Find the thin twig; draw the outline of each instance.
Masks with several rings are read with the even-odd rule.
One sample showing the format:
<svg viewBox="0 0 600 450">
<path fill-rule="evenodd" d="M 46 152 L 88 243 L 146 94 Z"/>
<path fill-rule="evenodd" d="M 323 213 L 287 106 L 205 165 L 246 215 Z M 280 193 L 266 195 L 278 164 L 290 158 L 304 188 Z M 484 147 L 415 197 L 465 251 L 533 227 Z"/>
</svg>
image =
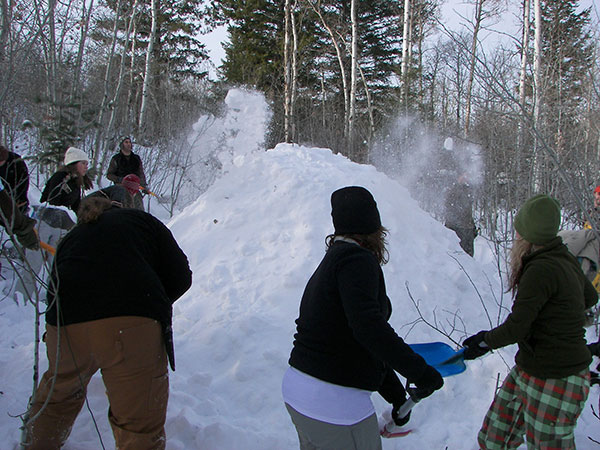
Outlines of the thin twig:
<svg viewBox="0 0 600 450">
<path fill-rule="evenodd" d="M 478 296 L 480 300 L 484 310 L 489 322 L 490 328 L 494 327 L 493 326 L 493 323 L 490 316 L 486 305 L 477 287 L 463 265 L 461 263 L 456 257 L 449 253 L 447 254 L 453 259 L 454 259 L 468 279 Z"/>
<path fill-rule="evenodd" d="M 430 323 L 423 315 L 421 311 L 418 303 L 413 297 L 411 293 L 408 285 L 408 281 L 406 281 L 405 284 L 409 297 L 416 309 L 419 316 L 419 320 L 421 321 L 436 331 L 443 335 L 457 346 L 460 346 L 460 343 L 451 337 L 451 333 L 454 329 L 449 333 L 437 326 L 437 319 L 435 319 L 435 310 L 434 313 L 434 324 Z M 455 313 L 456 315 L 459 313 Z"/>
</svg>

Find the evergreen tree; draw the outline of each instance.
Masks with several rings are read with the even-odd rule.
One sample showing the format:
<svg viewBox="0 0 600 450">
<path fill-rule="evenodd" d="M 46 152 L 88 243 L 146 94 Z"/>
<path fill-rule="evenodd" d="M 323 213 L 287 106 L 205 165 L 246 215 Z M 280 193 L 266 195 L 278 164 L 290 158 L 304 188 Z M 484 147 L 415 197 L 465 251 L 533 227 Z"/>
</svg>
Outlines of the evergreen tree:
<svg viewBox="0 0 600 450">
<path fill-rule="evenodd" d="M 342 150 L 344 146 L 343 134 L 345 115 L 345 99 L 350 81 L 351 60 L 350 53 L 351 31 L 349 2 L 337 0 L 306 0 L 298 3 L 294 12 L 298 38 L 297 71 L 297 92 L 295 117 L 298 140 Z M 283 124 L 278 122 L 283 102 L 283 43 L 284 5 L 282 0 L 218 0 L 220 17 L 229 21 L 229 42 L 225 49 L 226 59 L 222 67 L 222 75 L 226 82 L 255 87 L 266 94 L 275 110 L 271 144 L 283 138 Z M 360 71 L 358 78 L 355 121 L 359 141 L 365 142 L 372 119 L 378 124 L 394 112 L 397 103 L 397 74 L 399 70 L 402 33 L 402 14 L 403 2 L 399 0 L 362 0 L 358 8 L 359 36 L 358 46 Z M 431 1 L 418 1 L 415 8 L 419 22 L 432 14 Z M 418 76 L 419 64 L 415 59 L 411 63 L 414 76 Z M 422 33 L 422 27 L 417 29 L 417 33 Z"/>
</svg>

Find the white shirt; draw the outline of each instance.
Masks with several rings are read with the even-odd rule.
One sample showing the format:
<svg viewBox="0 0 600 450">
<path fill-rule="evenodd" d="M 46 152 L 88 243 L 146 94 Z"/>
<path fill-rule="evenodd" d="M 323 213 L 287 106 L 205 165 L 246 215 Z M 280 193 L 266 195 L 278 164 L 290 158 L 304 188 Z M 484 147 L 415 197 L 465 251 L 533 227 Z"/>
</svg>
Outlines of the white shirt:
<svg viewBox="0 0 600 450">
<path fill-rule="evenodd" d="M 375 413 L 370 391 L 329 383 L 309 375 L 290 366 L 284 374 L 282 385 L 282 393 L 284 401 L 295 410 L 308 417 L 327 423 L 339 425 L 353 425 L 365 419 Z"/>
</svg>

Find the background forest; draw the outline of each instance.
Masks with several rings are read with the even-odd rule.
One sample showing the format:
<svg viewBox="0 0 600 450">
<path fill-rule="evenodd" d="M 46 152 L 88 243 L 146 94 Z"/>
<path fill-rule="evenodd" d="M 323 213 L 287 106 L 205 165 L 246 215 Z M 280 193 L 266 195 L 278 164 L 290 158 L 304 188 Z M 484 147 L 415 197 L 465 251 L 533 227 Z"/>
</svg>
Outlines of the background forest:
<svg viewBox="0 0 600 450">
<path fill-rule="evenodd" d="M 67 146 L 74 145 L 89 153 L 98 183 L 121 136 L 131 135 L 143 160 L 151 188 L 169 196 L 172 212 L 189 202 L 178 197 L 183 182 L 191 183 L 200 194 L 208 183 L 192 178 L 191 164 L 201 164 L 209 180 L 219 168 L 214 149 L 207 149 L 205 161 L 192 161 L 187 136 L 199 117 L 219 117 L 229 87 L 246 87 L 263 93 L 272 110 L 266 149 L 284 141 L 329 148 L 358 162 L 373 164 L 381 170 L 409 181 L 412 195 L 436 217 L 444 188 L 458 172 L 466 172 L 476 189 L 476 215 L 482 232 L 500 237 L 509 228 L 511 213 L 530 194 L 544 191 L 560 199 L 570 224 L 577 226 L 592 205 L 592 188 L 600 182 L 600 60 L 598 52 L 598 5 L 583 10 L 575 0 L 465 0 L 472 6 L 458 31 L 449 29 L 440 17 L 441 0 L 167 0 L 0 0 L 0 142 L 25 157 L 40 186 L 58 165 Z M 207 75 L 212 69 L 204 38 L 216 26 L 227 26 L 226 56 L 215 78 Z M 508 13 L 521 30 L 513 36 L 501 35 Z M 490 32 L 503 38 L 490 45 Z"/>
</svg>

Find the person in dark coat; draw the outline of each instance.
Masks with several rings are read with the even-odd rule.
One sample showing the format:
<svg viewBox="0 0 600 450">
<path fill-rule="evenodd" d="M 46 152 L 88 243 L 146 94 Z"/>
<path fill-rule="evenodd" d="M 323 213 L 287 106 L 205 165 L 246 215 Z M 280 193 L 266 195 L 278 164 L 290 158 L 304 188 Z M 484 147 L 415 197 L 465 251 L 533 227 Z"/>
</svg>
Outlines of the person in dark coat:
<svg viewBox="0 0 600 450">
<path fill-rule="evenodd" d="M 92 188 L 92 182 L 87 174 L 89 161 L 87 155 L 81 150 L 70 146 L 65 153 L 64 162 L 64 167 L 60 168 L 47 182 L 40 199 L 41 203 L 47 202 L 52 205 L 57 206 L 64 206 L 68 207 L 76 213 L 77 211 L 84 191 Z"/>
<path fill-rule="evenodd" d="M 124 137 L 119 144 L 119 152 L 111 158 L 107 172 L 107 178 L 115 184 L 121 184 L 124 177 L 130 174 L 134 174 L 139 178 L 141 187 L 146 190 L 147 184 L 142 162 L 140 157 L 132 151 L 133 144 L 129 137 Z"/>
<path fill-rule="evenodd" d="M 29 173 L 27 165 L 20 155 L 10 151 L 4 146 L 0 145 L 0 179 L 4 188 L 13 199 L 16 205 L 23 214 L 27 213 L 29 205 L 28 195 L 29 181 Z"/>
<path fill-rule="evenodd" d="M 474 241 L 477 234 L 472 212 L 473 206 L 473 192 L 465 174 L 461 174 L 450 188 L 446 194 L 445 211 L 445 226 L 454 231 L 459 238 L 461 247 L 469 256 L 474 256 Z"/>
<path fill-rule="evenodd" d="M 556 200 L 546 195 L 537 195 L 526 201 L 517 213 L 514 222 L 517 238 L 511 250 L 509 288 L 513 293 L 514 301 L 511 312 L 502 324 L 492 330 L 479 332 L 464 341 L 465 359 L 473 359 L 484 355 L 491 350 L 518 343 L 514 366 L 504 381 L 487 413 L 478 436 L 479 445 L 482 450 L 515 449 L 521 445 L 525 435 L 528 448 L 546 448 L 575 449 L 574 430 L 589 393 L 590 383 L 589 366 L 592 360 L 585 338 L 585 310 L 597 303 L 598 294 L 578 263 L 557 234 L 561 220 L 560 206 Z"/>
<path fill-rule="evenodd" d="M 34 228 L 38 222 L 34 219 L 22 213 L 20 209 L 15 207 L 13 199 L 8 193 L 4 186 L 0 184 L 0 223 L 6 230 L 10 234 L 14 234 L 18 242 L 24 247 L 28 249 L 35 250 L 39 249 L 39 239 Z"/>
<path fill-rule="evenodd" d="M 186 256 L 167 227 L 150 214 L 132 208 L 131 197 L 122 186 L 112 186 L 85 198 L 80 205 L 77 225 L 58 243 L 47 294 L 46 333 L 45 337 L 49 366 L 40 383 L 26 425 L 28 432 L 25 449 L 60 448 L 66 441 L 72 426 L 85 400 L 87 384 L 94 373 L 100 368 L 110 404 L 109 417 L 117 448 L 124 450 L 164 449 L 166 440 L 164 427 L 168 400 L 168 363 L 175 369 L 172 333 L 172 306 L 191 286 L 192 275 Z"/>
<path fill-rule="evenodd" d="M 392 414 L 398 425 L 408 422 L 408 417 L 397 417 L 397 412 L 407 397 L 405 388 L 396 375 L 395 370 L 417 387 L 420 397 L 425 397 L 443 386 L 442 376 L 410 348 L 396 333 L 388 322 L 392 309 L 386 290 L 381 264 L 387 262 L 385 243 L 386 229 L 382 227 L 376 203 L 369 191 L 362 187 L 350 186 L 335 191 L 331 197 L 334 234 L 327 237 L 327 252 L 306 286 L 302 297 L 293 348 L 282 384 L 284 402 L 298 433 L 301 449 L 323 449 L 368 450 L 382 448 L 377 418 L 370 397 L 372 391 L 378 391 L 394 408 Z"/>
</svg>

